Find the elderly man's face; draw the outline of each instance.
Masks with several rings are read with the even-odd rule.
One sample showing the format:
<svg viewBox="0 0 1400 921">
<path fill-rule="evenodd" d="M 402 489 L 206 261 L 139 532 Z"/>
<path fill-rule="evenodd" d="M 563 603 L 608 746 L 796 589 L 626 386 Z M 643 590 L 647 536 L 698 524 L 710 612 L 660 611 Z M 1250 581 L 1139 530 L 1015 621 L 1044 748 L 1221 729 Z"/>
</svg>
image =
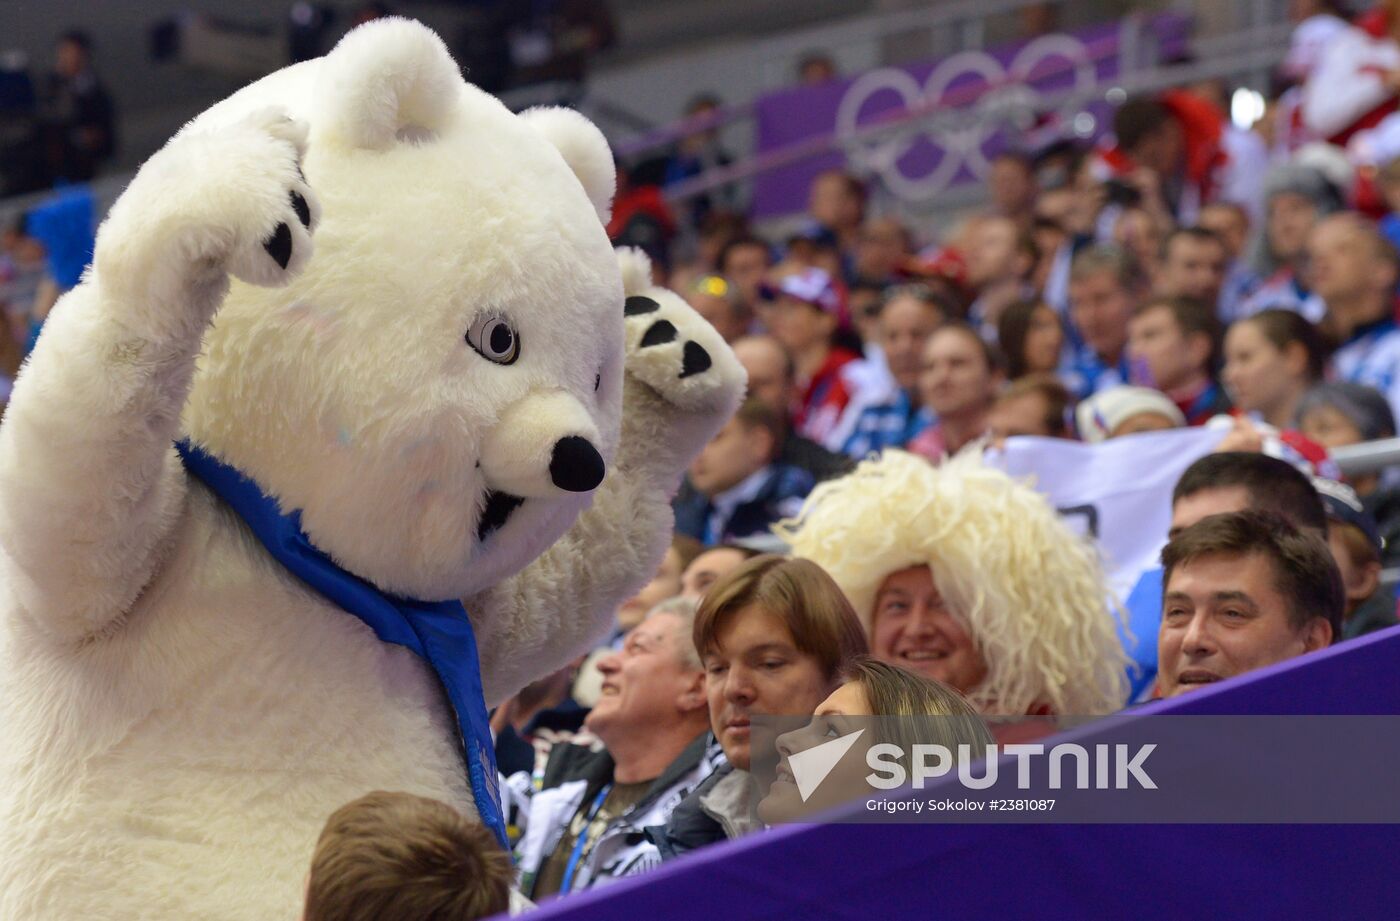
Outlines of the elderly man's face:
<svg viewBox="0 0 1400 921">
<path fill-rule="evenodd" d="M 685 622 L 675 614 L 655 612 L 627 634 L 623 649 L 599 660 L 598 667 L 603 677 L 600 696 L 586 720 L 587 727 L 607 743 L 609 738 L 625 733 L 642 734 L 675 720 L 678 713 L 696 709 L 703 700 L 703 672 L 696 663 L 688 662 L 684 653 L 686 638 L 682 634 Z"/>
<path fill-rule="evenodd" d="M 1166 587 L 1158 650 L 1159 668 L 1158 687 L 1162 697 L 1170 697 L 1324 647 L 1331 641 L 1331 627 L 1324 618 L 1316 617 L 1300 628 L 1292 624 L 1288 601 L 1280 591 L 1274 562 L 1262 553 L 1214 554 L 1193 559 L 1175 568 Z"/>
</svg>

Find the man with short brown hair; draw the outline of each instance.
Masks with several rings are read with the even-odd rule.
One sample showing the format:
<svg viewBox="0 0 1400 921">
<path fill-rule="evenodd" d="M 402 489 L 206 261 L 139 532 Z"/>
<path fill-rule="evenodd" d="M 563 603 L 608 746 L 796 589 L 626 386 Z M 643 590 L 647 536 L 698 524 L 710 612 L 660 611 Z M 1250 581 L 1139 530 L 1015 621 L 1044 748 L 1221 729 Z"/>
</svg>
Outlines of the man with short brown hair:
<svg viewBox="0 0 1400 921">
<path fill-rule="evenodd" d="M 1168 396 L 1181 411 L 1188 425 L 1201 425 L 1216 415 L 1229 412 L 1232 404 L 1216 377 L 1221 335 L 1213 304 L 1185 296 L 1153 298 L 1136 308 L 1129 322 L 1127 351 L 1132 383 L 1158 390 Z"/>
<path fill-rule="evenodd" d="M 439 801 L 400 792 L 374 791 L 333 812 L 317 841 L 308 882 L 304 921 L 374 921 L 391 917 L 399 921 L 468 921 L 506 911 L 513 872 L 510 859 L 487 828 Z"/>
<path fill-rule="evenodd" d="M 1269 512 L 1246 511 L 1206 517 L 1177 535 L 1163 551 L 1164 583 L 1162 622 L 1158 642 L 1158 689 L 1161 697 L 1169 697 L 1329 646 L 1340 634 L 1345 596 L 1339 571 L 1326 544 L 1318 536 L 1298 530 L 1286 518 Z"/>
<path fill-rule="evenodd" d="M 675 530 L 703 542 L 708 546 L 767 532 L 772 523 L 795 514 L 816 482 L 808 471 L 776 461 L 784 431 L 780 417 L 770 406 L 750 398 L 705 447 L 690 467 L 687 482 L 691 488 L 674 499 Z"/>
</svg>

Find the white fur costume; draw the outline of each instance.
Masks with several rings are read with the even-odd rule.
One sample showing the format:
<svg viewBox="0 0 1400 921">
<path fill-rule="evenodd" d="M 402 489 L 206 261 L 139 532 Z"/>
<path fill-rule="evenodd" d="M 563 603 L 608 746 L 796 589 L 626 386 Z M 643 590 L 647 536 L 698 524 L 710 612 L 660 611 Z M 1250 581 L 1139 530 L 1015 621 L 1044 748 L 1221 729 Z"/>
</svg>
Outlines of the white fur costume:
<svg viewBox="0 0 1400 921">
<path fill-rule="evenodd" d="M 686 464 L 731 413 L 743 389 L 743 372 L 718 336 L 674 295 L 650 287 L 644 258 L 613 255 L 601 225 L 613 192 L 612 158 L 600 133 L 576 113 L 546 109 L 518 117 L 462 80 L 439 40 L 420 25 L 382 20 L 353 32 L 329 56 L 273 74 L 207 111 L 145 164 L 101 227 L 93 272 L 54 309 L 0 431 L 0 919 L 296 919 L 313 841 L 330 811 L 373 788 L 404 790 L 471 807 L 453 718 L 433 675 L 412 652 L 386 643 L 282 569 L 203 485 L 186 474 L 171 444 L 182 435 L 256 479 L 340 565 L 389 592 L 429 600 L 462 598 L 476 628 L 488 704 L 558 667 L 605 632 L 616 605 L 651 577 L 670 535 L 669 496 Z M 563 488 L 555 446 L 572 435 L 606 461 L 607 476 L 592 494 Z M 593 485 L 564 458 L 562 479 L 579 491 Z M 509 510 L 503 524 L 479 540 L 478 527 Z"/>
</svg>

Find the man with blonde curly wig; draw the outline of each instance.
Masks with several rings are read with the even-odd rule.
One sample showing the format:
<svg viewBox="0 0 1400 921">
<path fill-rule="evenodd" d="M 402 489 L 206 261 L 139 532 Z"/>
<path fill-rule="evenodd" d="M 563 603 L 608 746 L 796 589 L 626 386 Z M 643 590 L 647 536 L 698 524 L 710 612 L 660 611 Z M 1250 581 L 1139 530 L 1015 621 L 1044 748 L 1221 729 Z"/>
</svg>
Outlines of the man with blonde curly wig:
<svg viewBox="0 0 1400 921">
<path fill-rule="evenodd" d="M 797 518 L 776 529 L 792 546 L 792 553 L 820 564 L 846 593 L 867 631 L 875 657 L 954 686 L 985 716 L 1098 715 L 1121 709 L 1126 699 L 1125 658 L 1109 608 L 1108 592 L 1094 548 L 1068 528 L 1042 495 L 966 453 L 936 467 L 906 452 L 888 451 L 847 476 L 818 486 Z"/>
</svg>

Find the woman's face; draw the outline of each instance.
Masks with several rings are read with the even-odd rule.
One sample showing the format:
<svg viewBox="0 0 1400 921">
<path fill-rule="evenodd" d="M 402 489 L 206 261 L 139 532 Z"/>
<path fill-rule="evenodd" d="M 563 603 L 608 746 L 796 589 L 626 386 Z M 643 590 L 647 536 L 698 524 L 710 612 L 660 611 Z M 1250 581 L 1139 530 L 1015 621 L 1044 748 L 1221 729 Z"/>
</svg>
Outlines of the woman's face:
<svg viewBox="0 0 1400 921">
<path fill-rule="evenodd" d="M 1044 372 L 1053 372 L 1058 368 L 1064 341 L 1064 333 L 1058 317 L 1052 309 L 1045 305 L 1040 305 L 1032 313 L 1023 348 L 1025 366 L 1029 373 Z"/>
<path fill-rule="evenodd" d="M 853 743 L 814 790 L 810 790 L 805 800 L 797 785 L 790 761 L 792 756 L 865 728 L 867 721 L 859 718 L 875 716 L 859 681 L 845 683 L 818 705 L 811 720 L 806 726 L 780 735 L 777 740 L 779 759 L 776 777 L 767 794 L 757 807 L 759 817 L 768 825 L 799 820 L 842 804 L 869 792 L 871 787 L 865 778 L 869 772 L 865 756 L 873 740 L 871 733 L 865 733 Z"/>
<path fill-rule="evenodd" d="M 987 665 L 968 631 L 949 609 L 935 584 L 929 566 L 916 566 L 890 574 L 878 589 L 872 615 L 871 649 L 876 658 L 944 683 L 965 694 L 979 685 L 987 675 Z"/>
<path fill-rule="evenodd" d="M 715 633 L 714 647 L 703 656 L 711 726 L 729 761 L 738 769 L 748 771 L 751 767 L 751 716 L 811 713 L 831 691 L 831 684 L 817 658 L 798 649 L 797 644 L 782 618 L 754 604 L 728 614 Z"/>
<path fill-rule="evenodd" d="M 1222 372 L 1222 379 L 1237 407 L 1245 412 L 1256 411 L 1266 415 L 1301 392 L 1307 383 L 1290 367 L 1287 355 L 1264 336 L 1255 322 L 1243 321 L 1233 325 L 1227 334 L 1224 349 L 1226 362 Z"/>
</svg>

